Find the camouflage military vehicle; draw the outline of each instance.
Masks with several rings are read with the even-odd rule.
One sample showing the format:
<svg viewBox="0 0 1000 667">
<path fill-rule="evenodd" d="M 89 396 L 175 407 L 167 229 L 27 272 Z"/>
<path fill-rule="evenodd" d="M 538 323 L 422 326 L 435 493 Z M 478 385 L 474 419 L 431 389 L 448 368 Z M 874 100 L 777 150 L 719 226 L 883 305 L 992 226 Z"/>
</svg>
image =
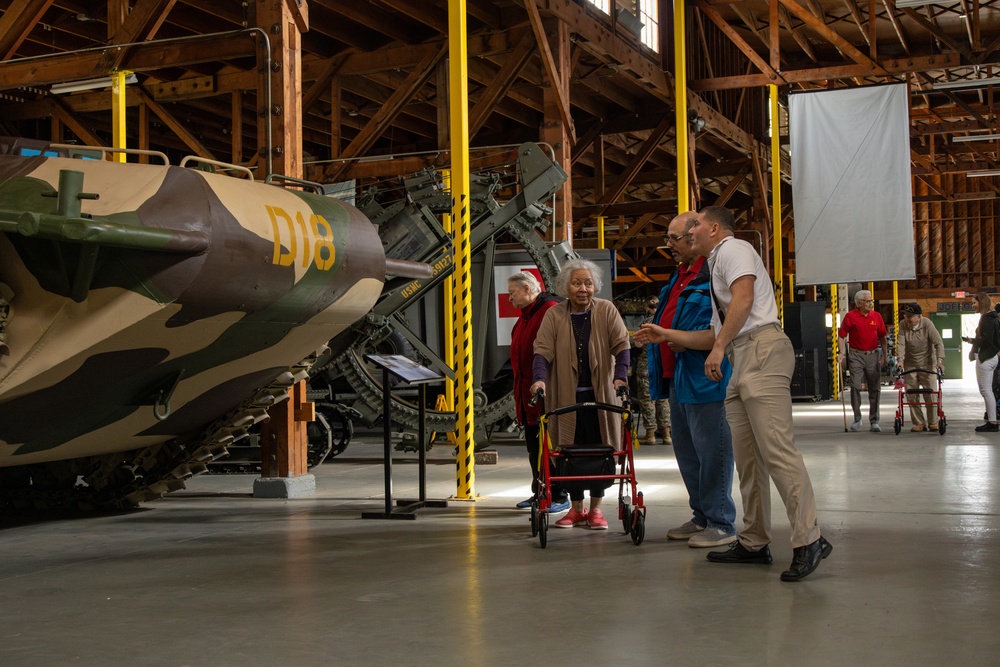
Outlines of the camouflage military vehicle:
<svg viewBox="0 0 1000 667">
<path fill-rule="evenodd" d="M 26 149 L 22 141 L 0 139 L 0 507 L 119 506 L 154 498 L 176 488 L 246 434 L 290 385 L 303 378 L 328 341 L 370 311 L 382 291 L 387 263 L 376 229 L 358 210 L 335 199 L 192 168 L 64 157 L 62 148 Z"/>
</svg>

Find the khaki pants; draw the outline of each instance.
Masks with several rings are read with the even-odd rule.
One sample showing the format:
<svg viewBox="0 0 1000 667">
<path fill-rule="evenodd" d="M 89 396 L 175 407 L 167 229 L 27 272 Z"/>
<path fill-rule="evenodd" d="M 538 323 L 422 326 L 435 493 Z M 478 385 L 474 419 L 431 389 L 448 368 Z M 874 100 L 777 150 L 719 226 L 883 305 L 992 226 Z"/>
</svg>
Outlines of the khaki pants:
<svg viewBox="0 0 1000 667">
<path fill-rule="evenodd" d="M 725 400 L 726 414 L 732 433 L 733 449 L 744 509 L 744 526 L 738 535 L 741 545 L 755 551 L 770 543 L 770 483 L 772 479 L 783 501 L 791 528 L 792 548 L 808 545 L 820 538 L 820 530 L 816 523 L 816 508 L 813 488 L 801 454 L 794 445 L 790 383 L 794 368 L 794 354 L 789 338 L 776 326 L 767 325 L 736 338 L 726 351 L 734 369 Z"/>
<path fill-rule="evenodd" d="M 927 406 L 913 405 L 909 406 L 911 421 L 914 426 L 929 426 L 936 427 L 938 423 L 937 398 L 937 394 L 914 393 L 916 394 L 907 394 L 905 400 L 909 402 L 916 402 L 925 403 L 932 402 L 936 404 Z M 932 373 L 911 373 L 904 376 L 905 390 L 911 390 L 922 388 L 937 391 L 937 376 Z M 927 420 L 924 420 L 922 407 L 926 408 Z"/>
</svg>

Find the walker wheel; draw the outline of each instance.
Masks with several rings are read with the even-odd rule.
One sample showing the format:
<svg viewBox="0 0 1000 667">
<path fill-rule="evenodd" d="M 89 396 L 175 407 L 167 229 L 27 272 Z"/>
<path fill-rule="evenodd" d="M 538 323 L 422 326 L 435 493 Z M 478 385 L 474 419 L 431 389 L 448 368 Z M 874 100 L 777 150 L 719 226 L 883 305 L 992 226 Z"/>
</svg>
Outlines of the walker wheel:
<svg viewBox="0 0 1000 667">
<path fill-rule="evenodd" d="M 633 524 L 629 532 L 634 545 L 638 546 L 643 542 L 645 530 L 644 527 L 644 513 L 636 511 L 633 516 Z"/>
<path fill-rule="evenodd" d="M 633 523 L 632 519 L 633 513 L 629 505 L 625 503 L 619 503 L 619 514 L 622 524 L 624 533 L 629 533 Z"/>
<path fill-rule="evenodd" d="M 896 435 L 900 434 L 902 427 L 902 419 L 897 416 L 894 420 L 894 431 Z"/>
<path fill-rule="evenodd" d="M 530 518 L 531 530 L 531 536 L 534 537 L 538 534 L 539 518 L 539 510 L 537 499 L 532 502 L 530 510 L 531 512 Z"/>
<path fill-rule="evenodd" d="M 539 515 L 538 535 L 541 548 L 545 548 L 547 544 L 548 512 L 544 512 Z"/>
<path fill-rule="evenodd" d="M 943 436 L 945 433 L 947 424 L 946 419 L 942 416 L 939 420 L 939 435 Z"/>
</svg>

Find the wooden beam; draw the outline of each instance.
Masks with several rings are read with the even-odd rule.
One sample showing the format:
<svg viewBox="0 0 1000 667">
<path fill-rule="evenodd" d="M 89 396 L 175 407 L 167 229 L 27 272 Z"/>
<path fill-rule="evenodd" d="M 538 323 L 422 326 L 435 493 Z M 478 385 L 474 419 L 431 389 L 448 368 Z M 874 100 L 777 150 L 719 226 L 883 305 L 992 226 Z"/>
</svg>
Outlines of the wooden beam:
<svg viewBox="0 0 1000 667">
<path fill-rule="evenodd" d="M 126 17 L 120 28 L 116 30 L 109 46 L 120 45 L 152 40 L 177 0 L 138 0 Z M 120 64 L 127 58 L 134 47 L 123 47 L 105 51 L 99 64 L 99 68 L 106 68 L 111 71 L 121 69 Z"/>
<path fill-rule="evenodd" d="M 0 60 L 8 60 L 12 57 L 51 5 L 54 0 L 14 0 L 0 18 Z"/>
<path fill-rule="evenodd" d="M 794 0 L 778 0 L 779 2 L 817 34 L 831 43 L 857 63 L 870 68 L 870 73 L 881 75 L 888 75 L 887 71 L 859 50 L 817 18 L 804 7 Z"/>
<path fill-rule="evenodd" d="M 575 129 L 570 108 L 570 100 L 560 84 L 564 75 L 557 66 L 535 0 L 525 0 L 525 5 L 529 18 L 534 36 L 540 50 L 540 56 L 551 87 L 551 91 L 555 98 L 560 118 L 565 127 L 571 143 L 575 143 Z"/>
<path fill-rule="evenodd" d="M 476 103 L 469 115 L 469 138 L 474 137 L 483 126 L 494 108 L 507 93 L 516 80 L 518 75 L 532 54 L 534 44 L 534 40 L 531 34 L 526 34 L 508 57 L 503 66 Z"/>
<path fill-rule="evenodd" d="M 906 54 L 910 56 L 910 49 L 907 40 L 897 16 L 896 17 L 894 4 L 890 4 L 890 0 L 882 0 L 884 6 L 886 11 L 886 15 L 893 27 L 901 46 Z"/>
<path fill-rule="evenodd" d="M 188 130 L 184 123 L 178 120 L 157 102 L 141 86 L 137 85 L 132 87 L 141 99 L 153 113 L 157 115 L 172 132 L 191 150 L 198 156 L 210 159 L 216 159 L 214 155 L 203 145 L 201 141 Z"/>
<path fill-rule="evenodd" d="M 53 100 L 53 116 L 59 120 L 65 127 L 69 129 L 80 139 L 87 145 L 94 146 L 100 146 L 107 145 L 107 142 L 101 139 L 88 128 L 83 125 L 70 111 L 66 106 L 57 100 Z"/>
<path fill-rule="evenodd" d="M 301 0 L 285 0 L 285 4 L 287 8 L 287 14 L 292 17 L 298 29 L 299 33 L 305 33 L 309 31 L 309 11 L 308 2 Z"/>
<path fill-rule="evenodd" d="M 781 77 L 790 84 L 798 83 L 821 82 L 832 80 L 871 76 L 872 72 L 870 66 L 854 64 L 829 67 L 781 71 Z M 878 66 L 890 74 L 900 75 L 910 72 L 928 71 L 959 66 L 962 61 L 958 54 L 949 52 L 936 55 L 895 60 L 882 61 Z M 713 79 L 692 80 L 689 84 L 691 90 L 701 92 L 767 85 L 772 82 L 763 73 L 738 76 L 720 77 Z"/>
<path fill-rule="evenodd" d="M 600 197 L 599 204 L 610 204 L 617 200 L 649 158 L 674 124 L 673 114 L 665 113 L 660 123 L 645 140 L 623 172 L 618 175 L 613 183 Z M 598 216 L 604 214 L 606 207 L 597 209 L 593 215 Z"/>
<path fill-rule="evenodd" d="M 120 69 L 136 72 L 162 69 L 167 63 L 171 67 L 185 67 L 196 64 L 254 56 L 257 52 L 256 42 L 250 34 L 231 34 L 220 37 L 208 38 L 197 36 L 187 40 L 168 43 L 151 42 L 135 46 L 129 57 L 122 62 Z M 0 63 L 0 90 L 26 86 L 38 86 L 108 75 L 112 71 L 101 65 L 104 53 L 114 50 L 118 47 L 109 47 L 104 51 L 60 54 L 49 57 Z"/>
<path fill-rule="evenodd" d="M 961 54 L 967 62 L 971 62 L 975 59 L 969 49 L 968 49 L 946 34 L 916 11 L 910 8 L 897 8 L 943 43 L 955 51 Z M 889 0 L 893 5 L 895 8 L 895 0 Z"/>
<path fill-rule="evenodd" d="M 413 97 L 425 84 L 430 76 L 434 74 L 437 65 L 447 51 L 447 44 L 445 41 L 436 52 L 422 60 L 401 85 L 386 101 L 340 155 L 344 158 L 354 158 L 360 156 L 371 147 L 378 138 L 400 113 Z M 329 165 L 324 171 L 323 182 L 336 182 L 347 169 L 348 163 Z"/>
<path fill-rule="evenodd" d="M 760 72 L 768 76 L 772 83 L 786 83 L 770 64 L 765 61 L 756 52 L 722 17 L 717 11 L 704 0 L 699 0 L 698 5 L 700 11 L 714 23 L 730 40 L 757 68 Z M 780 58 L 776 49 L 772 47 L 771 52 L 771 62 L 780 62 Z"/>
</svg>

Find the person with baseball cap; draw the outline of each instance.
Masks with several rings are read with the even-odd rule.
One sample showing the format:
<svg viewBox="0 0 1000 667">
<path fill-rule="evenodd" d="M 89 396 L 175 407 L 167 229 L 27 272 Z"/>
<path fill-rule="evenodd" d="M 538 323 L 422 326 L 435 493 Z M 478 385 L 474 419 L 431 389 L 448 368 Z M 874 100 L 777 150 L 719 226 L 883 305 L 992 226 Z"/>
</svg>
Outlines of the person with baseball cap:
<svg viewBox="0 0 1000 667">
<path fill-rule="evenodd" d="M 942 372 L 945 352 L 943 342 L 939 332 L 928 318 L 922 316 L 922 307 L 916 303 L 906 303 L 899 307 L 904 319 L 900 329 L 898 361 L 904 372 L 916 369 L 935 369 Z M 926 404 L 927 419 L 925 420 L 920 405 L 910 405 L 910 414 L 912 423 L 911 432 L 938 431 L 938 416 L 936 403 Z M 909 392 L 922 388 L 937 392 L 937 376 L 929 371 L 904 374 L 905 389 Z"/>
</svg>

